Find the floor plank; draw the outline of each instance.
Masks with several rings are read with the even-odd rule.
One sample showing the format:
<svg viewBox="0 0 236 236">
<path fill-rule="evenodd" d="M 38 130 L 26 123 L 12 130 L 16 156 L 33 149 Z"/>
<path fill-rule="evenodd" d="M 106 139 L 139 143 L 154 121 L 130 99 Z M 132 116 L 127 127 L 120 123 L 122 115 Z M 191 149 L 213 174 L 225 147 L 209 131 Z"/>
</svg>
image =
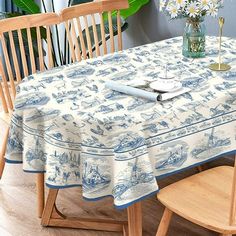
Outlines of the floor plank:
<svg viewBox="0 0 236 236">
<path fill-rule="evenodd" d="M 122 234 L 116 233 L 81 230 L 55 228 L 44 228 L 40 226 L 40 221 L 37 217 L 36 206 L 35 177 L 33 174 L 23 173 L 21 165 L 11 165 L 7 164 L 4 173 L 2 180 L 0 182 L 0 236 L 75 236 L 117 236 Z M 81 199 L 81 192 L 80 188 L 72 188 L 59 191 L 59 195 L 58 204 L 63 213 L 73 216 L 80 215 L 86 217 L 105 217 L 117 219 L 126 219 L 127 216 L 125 211 L 116 210 L 112 205 L 112 198 L 107 198 L 94 202 L 86 201 Z M 143 236 L 154 236 L 164 208 L 161 204 L 157 202 L 156 197 L 152 196 L 143 201 Z M 192 224 L 177 216 L 174 216 L 171 222 L 169 233 L 168 236 L 213 236 L 217 234 Z M 158 182 L 161 188 L 162 187 L 178 180 L 192 174 L 196 173 L 196 169 L 191 169 L 191 170 L 169 177 Z M 223 164 L 227 164 L 232 165 L 233 161 L 233 157 L 228 157 L 212 162 L 209 166 L 215 166 Z M 2 122 L 0 120 L 0 136 L 4 131 L 4 127 Z M 1 135 L 0 137 L 0 147 L 1 145 Z"/>
</svg>

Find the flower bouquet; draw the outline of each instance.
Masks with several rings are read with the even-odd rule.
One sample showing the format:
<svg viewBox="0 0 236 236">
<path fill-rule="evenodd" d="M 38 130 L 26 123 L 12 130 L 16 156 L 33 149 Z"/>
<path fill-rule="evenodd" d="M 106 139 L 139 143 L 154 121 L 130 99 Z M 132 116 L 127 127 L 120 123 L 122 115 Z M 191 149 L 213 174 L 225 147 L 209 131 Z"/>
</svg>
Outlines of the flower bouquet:
<svg viewBox="0 0 236 236">
<path fill-rule="evenodd" d="M 205 57 L 205 35 L 206 29 L 205 31 L 204 16 L 211 16 L 216 17 L 220 8 L 223 6 L 223 0 L 160 0 L 160 10 L 167 14 L 172 19 L 183 18 L 187 18 L 186 26 L 184 31 L 183 40 L 183 55 L 187 57 Z"/>
</svg>

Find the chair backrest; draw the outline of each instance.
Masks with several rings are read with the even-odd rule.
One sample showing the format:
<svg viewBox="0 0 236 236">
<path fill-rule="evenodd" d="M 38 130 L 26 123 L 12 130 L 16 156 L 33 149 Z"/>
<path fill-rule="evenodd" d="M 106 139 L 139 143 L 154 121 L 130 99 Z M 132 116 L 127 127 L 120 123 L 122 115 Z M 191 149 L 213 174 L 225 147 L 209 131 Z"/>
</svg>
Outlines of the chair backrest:
<svg viewBox="0 0 236 236">
<path fill-rule="evenodd" d="M 120 13 L 120 9 L 125 9 L 129 7 L 128 0 L 98 0 L 96 1 L 66 8 L 60 12 L 61 21 L 65 23 L 65 27 L 67 32 L 67 36 L 70 48 L 71 54 L 71 58 L 72 62 L 83 60 L 81 59 L 92 58 L 93 56 L 93 43 L 94 41 L 95 55 L 100 57 L 100 42 L 103 49 L 103 54 L 107 54 L 108 50 L 106 40 L 107 35 L 109 35 L 110 41 L 110 52 L 114 52 L 116 44 L 115 45 L 114 28 L 114 19 L 117 26 L 117 32 L 118 50 L 122 50 L 121 20 Z M 104 21 L 104 13 L 106 16 L 108 23 L 109 34 L 106 34 L 105 30 Z M 89 21 L 91 24 L 89 27 Z M 92 38 L 90 33 L 92 32 Z"/>
<path fill-rule="evenodd" d="M 2 79 L 0 82 L 0 96 L 2 103 L 3 110 L 7 113 L 13 109 L 13 104 L 16 92 L 16 85 L 25 77 L 36 72 L 37 69 L 41 71 L 46 70 L 46 63 L 48 64 L 47 68 L 51 68 L 54 66 L 52 49 L 51 32 L 53 25 L 60 23 L 60 17 L 54 13 L 45 13 L 39 14 L 22 16 L 0 20 L 0 45 L 1 45 L 3 54 L 0 58 L 0 75 Z M 47 50 L 46 57 L 43 47 L 43 42 L 42 37 L 47 43 Z"/>
</svg>

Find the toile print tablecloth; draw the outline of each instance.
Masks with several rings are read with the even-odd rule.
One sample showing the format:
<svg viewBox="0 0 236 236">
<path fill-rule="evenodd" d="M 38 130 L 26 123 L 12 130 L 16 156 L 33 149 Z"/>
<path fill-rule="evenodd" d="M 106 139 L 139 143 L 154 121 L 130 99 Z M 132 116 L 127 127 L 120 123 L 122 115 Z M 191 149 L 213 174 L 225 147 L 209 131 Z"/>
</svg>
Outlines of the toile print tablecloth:
<svg viewBox="0 0 236 236">
<path fill-rule="evenodd" d="M 6 159 L 11 163 L 23 163 L 23 169 L 27 172 L 45 172 L 47 186 L 54 188 L 60 188 L 76 186 L 82 186 L 83 196 L 88 199 L 96 199 L 106 196 L 113 196 L 115 206 L 122 208 L 126 207 L 133 202 L 158 191 L 158 184 L 155 177 L 162 177 L 184 169 L 213 159 L 227 153 L 235 153 L 236 115 L 236 39 L 224 38 L 223 43 L 223 60 L 233 66 L 230 72 L 214 72 L 208 69 L 208 64 L 217 61 L 217 39 L 213 37 L 207 37 L 207 57 L 203 59 L 189 59 L 182 57 L 181 52 L 182 38 L 175 38 L 138 47 L 58 68 L 45 72 L 35 74 L 24 79 L 22 83 L 18 86 L 14 112 L 11 123 Z M 191 88 L 190 92 L 165 102 L 153 102 L 143 99 L 122 94 L 105 88 L 105 82 L 111 80 L 123 83 L 131 80 L 140 79 L 151 81 L 156 79 L 168 62 L 168 69 L 181 81 L 183 87 Z"/>
</svg>

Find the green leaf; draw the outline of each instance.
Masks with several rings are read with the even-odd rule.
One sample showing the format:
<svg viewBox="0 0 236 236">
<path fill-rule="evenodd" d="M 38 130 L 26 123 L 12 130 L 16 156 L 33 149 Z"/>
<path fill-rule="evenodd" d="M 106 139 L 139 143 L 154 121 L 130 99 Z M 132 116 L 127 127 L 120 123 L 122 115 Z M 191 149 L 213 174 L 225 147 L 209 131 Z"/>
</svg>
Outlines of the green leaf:
<svg viewBox="0 0 236 236">
<path fill-rule="evenodd" d="M 142 7 L 150 1 L 148 0 L 129 0 L 129 7 L 128 9 L 124 9 L 120 11 L 121 16 L 125 19 L 128 18 L 128 17 L 133 15 L 140 10 L 141 6 Z"/>
<path fill-rule="evenodd" d="M 141 9 L 141 7 L 142 7 L 150 1 L 148 0 L 128 0 L 129 4 L 129 8 L 120 10 L 120 14 L 123 19 L 127 19 L 129 17 L 133 15 Z M 103 17 L 105 21 L 108 20 L 108 15 L 109 14 L 105 13 L 104 12 Z M 116 16 L 117 15 L 117 11 L 113 11 L 112 14 L 112 16 Z"/>
<path fill-rule="evenodd" d="M 91 2 L 94 0 L 72 0 L 71 5 L 71 6 L 76 5 L 82 4 L 85 3 Z"/>
<path fill-rule="evenodd" d="M 34 0 L 13 0 L 13 3 L 19 8 L 23 11 L 27 12 L 25 13 L 34 14 L 41 13 L 39 6 L 36 4 Z"/>
</svg>

